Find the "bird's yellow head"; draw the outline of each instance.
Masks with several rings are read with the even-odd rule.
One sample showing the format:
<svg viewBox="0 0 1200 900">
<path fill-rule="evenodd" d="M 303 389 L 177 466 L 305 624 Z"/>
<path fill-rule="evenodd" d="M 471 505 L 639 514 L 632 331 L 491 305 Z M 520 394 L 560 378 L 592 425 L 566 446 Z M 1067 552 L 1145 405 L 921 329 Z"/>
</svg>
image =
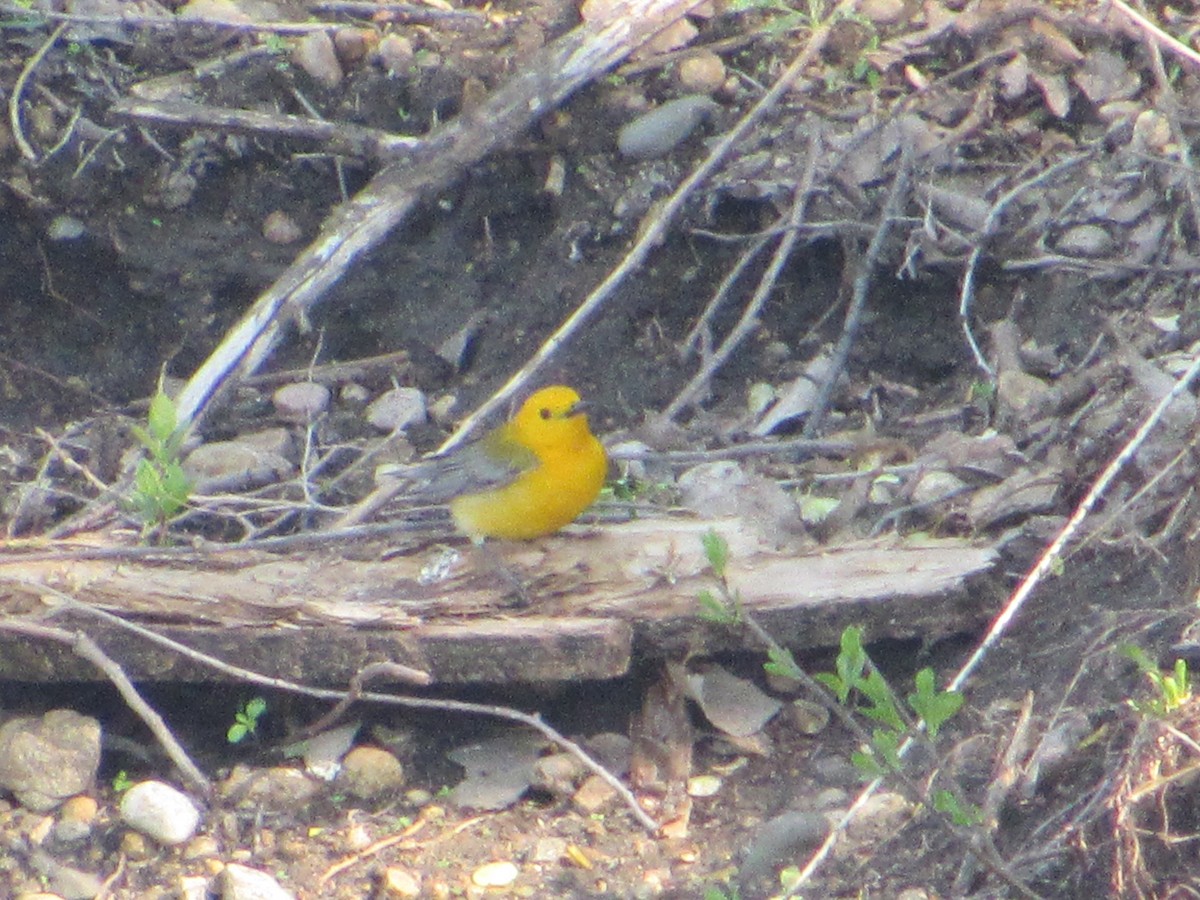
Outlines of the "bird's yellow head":
<svg viewBox="0 0 1200 900">
<path fill-rule="evenodd" d="M 538 390 L 524 402 L 512 420 L 511 424 L 523 443 L 536 451 L 571 446 L 590 438 L 591 434 L 587 417 L 580 407 L 582 402 L 578 393 L 572 388 L 560 384 Z"/>
</svg>

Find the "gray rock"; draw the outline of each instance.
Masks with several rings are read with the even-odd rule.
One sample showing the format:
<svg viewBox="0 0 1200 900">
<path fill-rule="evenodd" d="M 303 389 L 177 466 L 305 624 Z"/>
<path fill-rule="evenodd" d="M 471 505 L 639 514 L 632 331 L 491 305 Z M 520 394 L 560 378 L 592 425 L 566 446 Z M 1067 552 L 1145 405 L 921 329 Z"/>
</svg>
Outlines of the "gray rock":
<svg viewBox="0 0 1200 900">
<path fill-rule="evenodd" d="M 292 57 L 293 63 L 305 71 L 319 83 L 328 88 L 338 87 L 343 77 L 343 73 L 337 57 L 333 41 L 329 34 L 323 31 L 308 33 L 298 43 Z"/>
<path fill-rule="evenodd" d="M 278 454 L 261 450 L 254 446 L 237 441 L 221 441 L 201 445 L 189 454 L 183 464 L 184 471 L 193 482 L 196 491 L 202 493 L 241 490 L 274 482 L 293 473 L 293 465 L 289 460 Z"/>
<path fill-rule="evenodd" d="M 744 886 L 770 874 L 778 866 L 793 860 L 802 848 L 814 848 L 824 840 L 830 827 L 824 816 L 817 812 L 799 811 L 788 811 L 761 824 L 756 831 L 747 849 L 739 877 Z"/>
<path fill-rule="evenodd" d="M 665 103 L 628 123 L 618 132 L 617 145 L 621 155 L 629 159 L 644 160 L 664 156 L 685 140 L 700 124 L 720 109 L 720 105 L 705 95 L 688 95 Z"/>
<path fill-rule="evenodd" d="M 51 710 L 39 718 L 23 717 L 13 719 L 0 726 L 0 786 L 10 791 L 23 806 L 34 811 L 49 811 L 66 798 L 85 790 L 93 781 L 100 762 L 101 729 L 98 721 L 69 710 Z"/>
<path fill-rule="evenodd" d="M 366 412 L 367 422 L 381 431 L 390 432 L 424 422 L 427 417 L 427 410 L 425 396 L 419 389 L 408 387 L 400 387 L 389 391 L 379 397 L 368 406 Z"/>
<path fill-rule="evenodd" d="M 324 385 L 314 382 L 300 382 L 284 385 L 276 390 L 272 398 L 276 410 L 280 417 L 289 421 L 304 423 L 314 419 L 328 408 L 331 397 L 331 390 Z"/>
<path fill-rule="evenodd" d="M 200 820 L 200 813 L 189 797 L 167 784 L 156 781 L 146 781 L 138 784 L 128 790 L 122 798 L 120 805 L 120 816 L 130 827 L 150 837 L 161 844 L 169 846 L 185 842 L 195 834 Z"/>
<path fill-rule="evenodd" d="M 220 895 L 223 900 L 296 900 L 296 896 L 282 887 L 270 874 L 238 864 L 232 863 L 225 867 L 220 876 Z"/>
</svg>

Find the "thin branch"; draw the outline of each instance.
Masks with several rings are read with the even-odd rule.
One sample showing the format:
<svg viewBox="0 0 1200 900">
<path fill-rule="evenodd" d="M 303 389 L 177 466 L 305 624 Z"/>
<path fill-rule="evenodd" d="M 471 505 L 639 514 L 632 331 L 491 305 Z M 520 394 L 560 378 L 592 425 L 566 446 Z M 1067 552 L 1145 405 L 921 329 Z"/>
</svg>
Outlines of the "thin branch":
<svg viewBox="0 0 1200 900">
<path fill-rule="evenodd" d="M 191 784 L 206 796 L 211 795 L 213 785 L 191 760 L 187 753 L 174 737 L 163 719 L 141 696 L 122 668 L 110 657 L 86 634 L 37 623 L 19 618 L 0 619 L 0 631 L 6 631 L 41 640 L 48 640 L 67 645 L 79 656 L 96 666 L 114 685 L 126 703 L 145 723 L 176 767 Z M 44 592 L 51 590 L 44 586 L 18 581 L 21 585 Z"/>
<path fill-rule="evenodd" d="M 503 385 L 490 399 L 464 420 L 437 452 L 445 452 L 463 442 L 481 421 L 498 409 L 526 385 L 536 372 L 596 313 L 628 276 L 639 269 L 652 251 L 663 239 L 667 229 L 691 194 L 711 175 L 733 149 L 776 104 L 800 77 L 825 45 L 831 25 L 856 5 L 854 0 L 842 0 L 812 33 L 804 47 L 768 91 L 716 145 L 705 160 L 686 178 L 660 208 L 657 216 L 647 224 L 639 238 L 621 262 L 544 343 L 528 362 Z"/>
<path fill-rule="evenodd" d="M 33 72 L 67 27 L 65 23 L 57 26 L 40 48 L 33 54 L 22 69 L 12 89 L 9 99 L 9 117 L 14 139 L 22 155 L 30 162 L 36 164 L 40 159 L 25 137 L 20 113 L 23 93 L 26 85 Z"/>
<path fill-rule="evenodd" d="M 657 834 L 659 826 L 641 807 L 633 793 L 617 777 L 589 755 L 581 746 L 567 738 L 543 720 L 541 716 L 502 706 L 444 699 L 408 697 L 364 690 L 359 696 L 361 700 L 418 709 L 488 716 L 529 726 L 576 757 L 584 766 L 611 786 L 629 808 L 638 822 L 652 834 Z M 264 675 L 229 663 L 194 649 L 106 611 L 84 604 L 67 594 L 39 583 L 36 588 L 45 597 L 53 597 L 63 609 L 86 614 L 127 630 L 209 668 L 245 682 L 286 692 L 337 702 L 349 696 L 350 692 L 316 687 Z"/>
<path fill-rule="evenodd" d="M 682 411 L 696 402 L 718 369 L 726 363 L 735 349 L 759 326 L 759 314 L 777 283 L 779 275 L 791 254 L 799 235 L 799 225 L 803 222 L 815 175 L 820 139 L 819 132 L 815 128 L 810 137 L 806 164 L 802 177 L 795 187 L 792 205 L 788 217 L 787 226 L 753 295 L 736 324 L 720 345 L 702 365 L 685 387 L 679 392 L 660 416 L 663 421 L 674 419 Z"/>
<path fill-rule="evenodd" d="M 849 355 L 858 331 L 870 286 L 887 238 L 908 196 L 912 161 L 909 148 L 905 147 L 899 160 L 898 169 L 881 212 L 879 225 L 859 266 L 859 270 L 854 280 L 853 291 L 841 334 L 832 356 L 827 377 L 823 380 L 803 430 L 804 437 L 813 438 L 821 429 L 836 385 L 848 363 Z"/>
</svg>

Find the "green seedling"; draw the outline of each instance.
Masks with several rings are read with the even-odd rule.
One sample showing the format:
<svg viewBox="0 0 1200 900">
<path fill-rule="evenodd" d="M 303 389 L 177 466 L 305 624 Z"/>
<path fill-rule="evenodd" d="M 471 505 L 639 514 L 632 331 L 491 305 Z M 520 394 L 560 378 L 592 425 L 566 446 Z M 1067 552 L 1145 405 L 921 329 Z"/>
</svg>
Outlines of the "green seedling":
<svg viewBox="0 0 1200 900">
<path fill-rule="evenodd" d="M 247 737 L 255 734 L 257 729 L 259 720 L 267 709 L 267 702 L 260 696 L 247 701 L 235 714 L 235 720 L 228 730 L 227 735 L 227 741 L 231 744 L 239 743 Z"/>
<path fill-rule="evenodd" d="M 982 812 L 978 807 L 963 801 L 952 791 L 945 789 L 940 789 L 932 792 L 932 805 L 935 810 L 949 817 L 954 824 L 966 827 L 978 826 L 983 824 L 983 817 Z"/>
<path fill-rule="evenodd" d="M 728 541 L 714 530 L 710 529 L 701 538 L 706 559 L 713 575 L 717 581 L 717 592 L 702 590 L 697 597 L 700 607 L 700 616 L 707 621 L 717 624 L 729 626 L 740 624 L 743 620 L 742 599 L 740 593 L 731 587 L 726 577 L 729 554 Z"/>
<path fill-rule="evenodd" d="M 711 885 L 706 888 L 703 896 L 704 900 L 741 900 L 740 891 L 736 885 L 731 885 L 724 887 L 717 885 Z"/>
<path fill-rule="evenodd" d="M 180 457 L 183 434 L 177 426 L 176 408 L 170 398 L 160 391 L 151 401 L 146 428 L 133 426 L 133 434 L 146 450 L 147 456 L 139 461 L 135 474 L 131 503 L 146 531 L 154 527 L 161 527 L 187 506 L 192 485 L 183 470 Z"/>
<path fill-rule="evenodd" d="M 1191 698 L 1190 678 L 1185 659 L 1176 659 L 1172 672 L 1163 673 L 1141 648 L 1132 644 L 1124 644 L 1120 649 L 1123 654 L 1134 662 L 1138 668 L 1150 681 L 1158 695 L 1145 702 L 1130 700 L 1129 705 L 1141 714 L 1162 718 L 1177 710 Z"/>
<path fill-rule="evenodd" d="M 115 792 L 122 793 L 130 789 L 134 783 L 125 770 L 120 770 L 114 777 L 112 781 L 112 787 Z"/>
<path fill-rule="evenodd" d="M 814 677 L 832 692 L 842 706 L 848 704 L 852 696 L 859 696 L 864 702 L 858 711 L 880 725 L 872 734 L 869 746 L 852 756 L 852 761 L 865 777 L 876 778 L 888 771 L 899 771 L 901 763 L 898 751 L 902 738 L 910 731 L 896 696 L 881 673 L 870 661 L 862 642 L 862 629 L 848 626 L 842 633 L 840 651 L 835 663 L 835 672 L 818 674 Z M 935 739 L 943 725 L 962 708 L 963 698 L 959 692 L 938 690 L 934 670 L 926 668 L 919 671 L 914 678 L 915 691 L 906 697 L 907 705 L 923 724 L 930 739 Z"/>
</svg>

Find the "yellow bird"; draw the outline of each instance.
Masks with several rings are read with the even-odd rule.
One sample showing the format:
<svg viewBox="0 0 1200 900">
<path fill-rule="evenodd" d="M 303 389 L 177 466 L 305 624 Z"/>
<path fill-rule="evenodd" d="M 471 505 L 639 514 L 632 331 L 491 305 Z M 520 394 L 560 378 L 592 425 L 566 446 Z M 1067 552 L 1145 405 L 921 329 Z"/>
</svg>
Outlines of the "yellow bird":
<svg viewBox="0 0 1200 900">
<path fill-rule="evenodd" d="M 422 483 L 415 493 L 419 497 L 448 501 L 456 527 L 477 542 L 487 538 L 526 540 L 553 533 L 576 519 L 596 498 L 606 478 L 608 463 L 603 446 L 591 431 L 579 394 L 570 387 L 559 385 L 539 389 L 525 401 L 512 418 L 476 441 L 419 465 L 415 474 Z"/>
</svg>

